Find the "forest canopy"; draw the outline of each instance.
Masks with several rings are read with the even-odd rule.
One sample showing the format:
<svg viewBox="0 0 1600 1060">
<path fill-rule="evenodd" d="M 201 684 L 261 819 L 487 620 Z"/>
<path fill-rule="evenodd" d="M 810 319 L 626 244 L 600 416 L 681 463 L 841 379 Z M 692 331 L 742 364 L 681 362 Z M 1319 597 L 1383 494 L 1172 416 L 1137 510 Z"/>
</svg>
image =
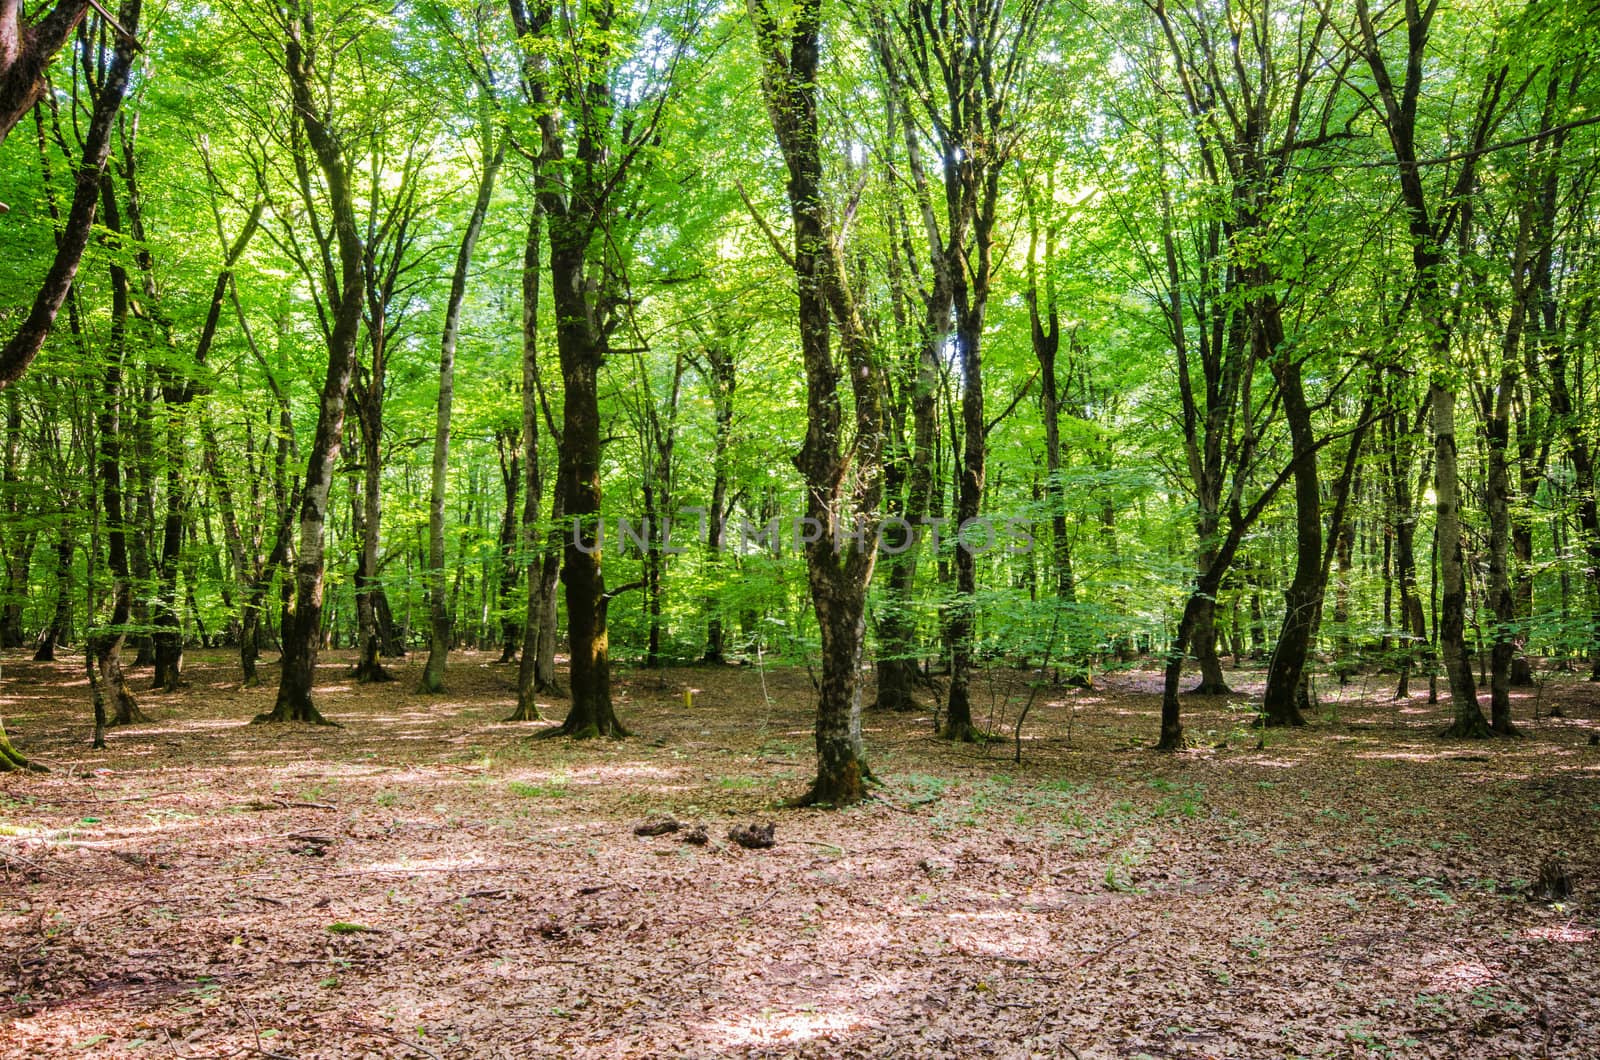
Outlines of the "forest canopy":
<svg viewBox="0 0 1600 1060">
<path fill-rule="evenodd" d="M 1600 505 L 1596 498 L 1600 21 L 1592 5 L 1561 0 L 1053 3 L 1042 0 L 554 0 L 170 4 L 0 3 L 0 648 L 83 653 L 93 730 L 145 720 L 130 668 L 150 664 L 156 688 L 182 687 L 185 649 L 230 647 L 249 686 L 274 652 L 278 693 L 260 722 L 323 722 L 314 679 L 321 651 L 350 648 L 360 681 L 388 682 L 405 652 L 428 653 L 415 696 L 448 690 L 452 649 L 498 651 L 525 722 L 558 704 L 561 735 L 625 737 L 630 721 L 611 695 L 612 666 L 803 665 L 816 698 L 817 776 L 801 800 L 837 806 L 862 799 L 872 778 L 862 711 L 931 710 L 944 738 L 986 741 L 974 675 L 1008 664 L 1070 686 L 1149 659 L 1162 668 L 1161 749 L 1183 748 L 1182 670 L 1196 663 L 1201 693 L 1227 693 L 1226 657 L 1265 668 L 1255 708 L 1266 726 L 1303 725 L 1323 687 L 1365 670 L 1448 694 L 1455 737 L 1513 736 L 1512 691 L 1544 665 L 1600 669 Z"/>
</svg>

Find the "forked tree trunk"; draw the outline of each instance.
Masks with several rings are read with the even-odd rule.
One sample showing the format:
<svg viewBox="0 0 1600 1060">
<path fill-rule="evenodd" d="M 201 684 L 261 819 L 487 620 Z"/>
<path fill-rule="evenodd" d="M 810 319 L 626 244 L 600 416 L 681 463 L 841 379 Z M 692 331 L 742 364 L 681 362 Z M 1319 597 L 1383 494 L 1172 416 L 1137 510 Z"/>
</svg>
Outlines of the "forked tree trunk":
<svg viewBox="0 0 1600 1060">
<path fill-rule="evenodd" d="M 286 21 L 285 62 L 293 96 L 294 114 L 314 152 L 327 189 L 338 249 L 339 273 L 335 300 L 337 307 L 328 345 L 328 368 L 319 399 L 317 425 L 299 505 L 299 544 L 295 562 L 294 611 L 284 619 L 282 675 L 274 709 L 254 719 L 259 722 L 300 721 L 328 725 L 313 700 L 316 667 L 322 643 L 327 505 L 341 444 L 348 393 L 354 369 L 362 309 L 363 257 L 344 154 L 338 138 L 313 100 L 312 88 L 324 74 L 317 65 L 317 34 L 310 12 L 294 4 Z"/>
<path fill-rule="evenodd" d="M 46 11 L 40 6 L 32 18 L 24 18 L 25 0 L 0 0 L 0 144 L 4 143 L 11 130 L 42 97 L 46 89 L 46 72 L 57 53 L 70 39 L 91 6 L 88 0 L 58 0 Z M 122 18 L 129 18 L 125 9 Z"/>
<path fill-rule="evenodd" d="M 74 195 L 50 265 L 19 328 L 0 348 L 0 388 L 5 388 L 21 377 L 42 347 L 72 287 L 83 254 L 92 235 L 115 120 L 125 97 L 136 41 L 142 0 L 124 0 L 118 10 L 118 22 L 125 32 L 117 34 L 115 47 L 96 96 L 74 179 Z M 79 0 L 60 0 L 47 16 L 29 25 L 22 21 L 23 0 L 0 0 L 0 142 L 40 97 L 45 87 L 44 74 L 52 57 L 72 35 L 88 6 Z"/>
<path fill-rule="evenodd" d="M 821 0 L 798 0 L 780 22 L 763 0 L 748 0 L 748 10 L 763 57 L 762 95 L 788 172 L 787 194 L 793 228 L 792 266 L 797 284 L 799 332 L 807 383 L 807 431 L 796 463 L 806 481 L 807 515 L 822 532 L 805 546 L 808 582 L 822 642 L 822 671 L 816 720 L 817 776 L 800 803 L 839 806 L 861 801 L 868 776 L 860 730 L 859 670 L 864 632 L 865 597 L 877 556 L 876 537 L 882 486 L 882 442 L 881 373 L 874 362 L 824 207 L 817 92 L 821 29 Z M 848 373 L 854 396 L 854 441 L 848 486 L 842 447 L 843 412 L 839 392 L 840 375 Z M 844 366 L 835 363 L 830 340 L 830 322 L 838 327 Z"/>
</svg>

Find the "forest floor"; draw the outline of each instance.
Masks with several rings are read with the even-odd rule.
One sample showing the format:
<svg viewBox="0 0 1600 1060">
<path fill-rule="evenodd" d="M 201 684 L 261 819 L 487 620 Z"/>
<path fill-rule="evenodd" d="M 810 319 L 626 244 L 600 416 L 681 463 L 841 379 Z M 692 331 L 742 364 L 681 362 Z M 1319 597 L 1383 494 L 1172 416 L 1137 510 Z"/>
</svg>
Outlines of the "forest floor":
<svg viewBox="0 0 1600 1060">
<path fill-rule="evenodd" d="M 638 735 L 623 741 L 532 740 L 539 724 L 507 724 L 514 670 L 468 652 L 454 655 L 445 696 L 414 695 L 421 656 L 396 667 L 398 684 L 353 686 L 345 656 L 325 656 L 318 703 L 342 728 L 247 726 L 273 691 L 239 689 L 231 655 L 193 653 L 182 692 L 140 696 L 153 723 L 112 731 L 105 752 L 90 752 L 82 661 L 5 660 L 0 709 L 19 746 L 53 772 L 0 777 L 0 1056 L 17 1057 L 1011 1056 L 1092 1057 L 1600 1057 L 1600 747 L 1600 688 L 1557 675 L 1515 702 L 1526 739 L 1472 744 L 1438 740 L 1448 708 L 1392 699 L 1389 676 L 1329 689 L 1311 728 L 1265 735 L 1247 728 L 1257 672 L 1235 672 L 1236 697 L 1187 698 L 1185 722 L 1199 749 L 1170 756 L 1153 753 L 1160 675 L 1133 670 L 1089 691 L 1045 690 L 1029 715 L 1018 765 L 1011 742 L 956 747 L 931 738 L 928 715 L 868 716 L 868 750 L 884 799 L 839 812 L 782 808 L 811 777 L 811 690 L 806 671 L 692 668 L 618 674 L 619 711 Z M 1029 675 L 998 669 L 978 679 L 978 702 L 1010 733 Z M 1563 859 L 1577 893 L 1557 904 L 1523 894 L 1546 858 Z M 659 813 L 707 826 L 709 844 L 635 836 L 634 824 Z M 725 838 L 731 824 L 775 820 L 776 846 L 748 852 Z"/>
</svg>

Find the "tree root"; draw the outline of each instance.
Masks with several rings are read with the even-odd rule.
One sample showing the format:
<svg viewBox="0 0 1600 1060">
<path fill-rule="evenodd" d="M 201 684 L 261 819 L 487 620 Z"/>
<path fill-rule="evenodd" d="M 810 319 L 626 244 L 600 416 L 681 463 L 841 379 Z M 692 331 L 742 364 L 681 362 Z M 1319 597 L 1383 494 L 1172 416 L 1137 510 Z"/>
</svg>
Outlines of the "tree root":
<svg viewBox="0 0 1600 1060">
<path fill-rule="evenodd" d="M 603 737 L 619 740 L 627 738 L 633 734 L 618 721 L 613 720 L 609 726 L 603 728 L 596 722 L 590 719 L 577 722 L 570 718 L 557 727 L 544 730 L 534 735 L 534 739 L 549 739 L 565 737 L 575 740 L 597 739 Z"/>
<path fill-rule="evenodd" d="M 1155 748 L 1157 752 L 1176 752 L 1193 747 L 1194 743 L 1185 733 L 1181 726 L 1171 731 L 1163 730 L 1161 737 Z"/>
<path fill-rule="evenodd" d="M 0 773 L 15 772 L 35 772 L 40 773 L 49 772 L 48 768 L 32 761 L 15 749 L 11 743 L 2 726 L 0 726 Z"/>
<path fill-rule="evenodd" d="M 341 724 L 323 716 L 314 705 L 308 702 L 294 706 L 280 703 L 272 711 L 259 714 L 253 718 L 251 724 L 270 724 L 300 722 L 321 727 L 343 728 Z"/>
<path fill-rule="evenodd" d="M 1486 720 L 1480 716 L 1469 720 L 1458 719 L 1439 735 L 1444 738 L 1455 739 L 1485 740 L 1493 738 L 1495 734 Z"/>
<path fill-rule="evenodd" d="M 536 705 L 531 700 L 526 704 L 519 704 L 510 715 L 503 719 L 503 722 L 509 723 L 542 721 L 546 719 Z"/>
</svg>

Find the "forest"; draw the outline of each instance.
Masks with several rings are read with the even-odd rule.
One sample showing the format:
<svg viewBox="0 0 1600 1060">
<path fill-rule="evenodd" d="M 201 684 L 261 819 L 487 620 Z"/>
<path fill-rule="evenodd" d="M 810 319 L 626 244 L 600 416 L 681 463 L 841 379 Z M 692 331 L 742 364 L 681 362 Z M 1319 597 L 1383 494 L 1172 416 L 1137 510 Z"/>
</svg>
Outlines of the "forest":
<svg viewBox="0 0 1600 1060">
<path fill-rule="evenodd" d="M 0 0 L 0 1056 L 978 1055 L 1103 1056 L 1600 1056 L 1600 831 L 1600 6 L 1587 0 L 1221 0 Z"/>
</svg>

